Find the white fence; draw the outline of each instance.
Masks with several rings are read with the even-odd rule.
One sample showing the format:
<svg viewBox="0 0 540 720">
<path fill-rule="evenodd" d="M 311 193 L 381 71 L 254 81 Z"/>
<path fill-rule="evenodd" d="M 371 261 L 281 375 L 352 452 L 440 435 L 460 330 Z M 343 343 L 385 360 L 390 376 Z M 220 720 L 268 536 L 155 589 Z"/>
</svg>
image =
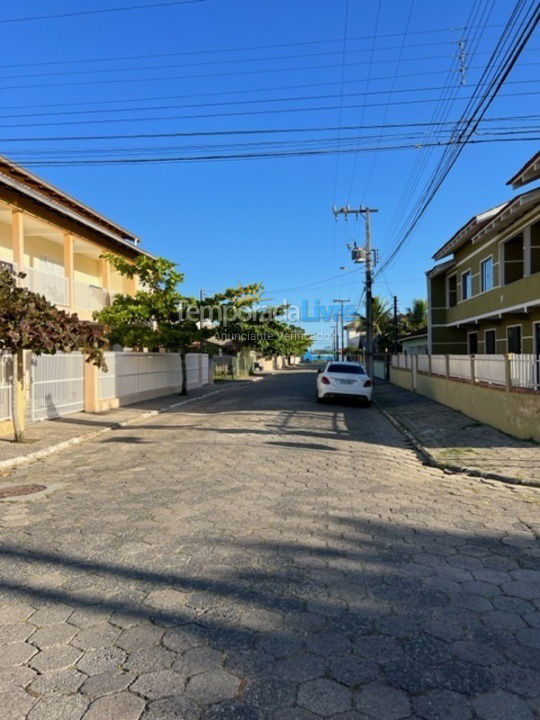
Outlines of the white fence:
<svg viewBox="0 0 540 720">
<path fill-rule="evenodd" d="M 540 357 L 532 354 L 488 355 L 418 355 L 414 356 L 401 354 L 392 356 L 392 367 L 407 369 L 412 369 L 412 363 L 417 362 L 416 369 L 421 372 L 429 373 L 431 364 L 431 374 L 450 377 L 468 381 L 540 391 Z M 507 378 L 507 367 L 510 373 Z"/>
<path fill-rule="evenodd" d="M 471 371 L 471 361 L 469 355 L 449 355 L 449 373 L 450 377 L 462 379 L 471 380 L 472 376 Z"/>
<path fill-rule="evenodd" d="M 55 355 L 47 355 L 33 356 L 31 364 L 31 420 L 37 420 L 49 419 L 84 410 L 84 358 L 82 353 L 72 353 L 59 353 Z"/>
<path fill-rule="evenodd" d="M 124 399 L 134 396 L 157 397 L 160 393 L 180 391 L 182 384 L 181 357 L 176 353 L 118 352 L 106 352 L 105 356 L 108 372 L 99 371 L 99 397 L 103 400 L 113 398 Z M 187 387 L 189 390 L 208 383 L 208 355 L 186 354 Z"/>
<path fill-rule="evenodd" d="M 474 364 L 475 372 L 475 380 L 481 382 L 498 385 L 506 385 L 505 372 L 505 355 L 476 355 Z"/>
<path fill-rule="evenodd" d="M 510 373 L 512 386 L 522 388 L 532 388 L 536 390 L 540 390 L 540 357 L 530 354 L 524 354 L 522 355 L 512 355 L 510 358 Z"/>
<path fill-rule="evenodd" d="M 431 370 L 432 374 L 443 375 L 443 377 L 446 373 L 446 359 L 445 355 L 431 355 Z"/>
<path fill-rule="evenodd" d="M 56 418 L 85 410 L 85 357 L 79 352 L 49 355 L 27 355 L 25 362 L 27 369 L 25 382 L 29 382 L 26 398 L 26 416 L 28 421 L 38 421 Z M 180 391 L 182 384 L 181 360 L 178 353 L 106 352 L 105 356 L 109 372 L 97 371 L 98 391 L 98 400 L 118 399 L 121 405 Z M 0 356 L 0 422 L 11 419 L 12 361 L 10 356 Z M 186 358 L 188 391 L 209 383 L 209 362 L 207 354 L 188 354 Z M 115 405 L 105 403 L 105 409 Z"/>
<path fill-rule="evenodd" d="M 11 403 L 12 359 L 8 356 L 0 356 L 0 420 L 6 420 L 11 418 Z"/>
</svg>

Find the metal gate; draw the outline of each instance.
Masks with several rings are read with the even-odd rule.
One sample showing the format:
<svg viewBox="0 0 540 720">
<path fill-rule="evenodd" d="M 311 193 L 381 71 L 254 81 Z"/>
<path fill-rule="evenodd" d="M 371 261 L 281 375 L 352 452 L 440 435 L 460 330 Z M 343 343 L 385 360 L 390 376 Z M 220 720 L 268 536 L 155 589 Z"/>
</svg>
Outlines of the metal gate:
<svg viewBox="0 0 540 720">
<path fill-rule="evenodd" d="M 53 418 L 84 410 L 84 358 L 82 353 L 60 353 L 53 355 L 32 356 L 31 417 L 33 421 Z"/>
</svg>

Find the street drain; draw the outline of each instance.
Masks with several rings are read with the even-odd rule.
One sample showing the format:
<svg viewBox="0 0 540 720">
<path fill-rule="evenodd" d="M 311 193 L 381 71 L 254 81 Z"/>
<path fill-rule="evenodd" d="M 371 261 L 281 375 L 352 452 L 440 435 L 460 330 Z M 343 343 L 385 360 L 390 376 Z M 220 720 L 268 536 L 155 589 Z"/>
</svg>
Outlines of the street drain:
<svg viewBox="0 0 540 720">
<path fill-rule="evenodd" d="M 46 486 L 42 485 L 34 484 L 28 485 L 22 485 L 14 486 L 10 487 L 0 488 L 0 499 L 11 497 L 30 495 L 36 493 L 40 492 L 46 489 Z"/>
</svg>

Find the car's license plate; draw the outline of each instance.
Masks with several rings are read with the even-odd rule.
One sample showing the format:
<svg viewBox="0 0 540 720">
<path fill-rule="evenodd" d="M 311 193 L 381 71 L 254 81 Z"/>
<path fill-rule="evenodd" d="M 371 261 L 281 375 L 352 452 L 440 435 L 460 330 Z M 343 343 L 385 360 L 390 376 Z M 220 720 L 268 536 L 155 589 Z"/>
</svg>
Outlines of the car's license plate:
<svg viewBox="0 0 540 720">
<path fill-rule="evenodd" d="M 347 379 L 343 379 L 339 381 L 341 384 L 345 384 L 349 385 L 354 383 L 354 380 Z"/>
</svg>

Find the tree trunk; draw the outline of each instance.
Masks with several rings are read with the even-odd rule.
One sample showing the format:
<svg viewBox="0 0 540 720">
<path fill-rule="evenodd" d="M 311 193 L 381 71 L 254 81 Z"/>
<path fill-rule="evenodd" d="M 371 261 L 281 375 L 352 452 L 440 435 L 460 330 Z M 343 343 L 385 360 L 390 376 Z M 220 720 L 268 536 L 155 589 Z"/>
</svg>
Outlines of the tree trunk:
<svg viewBox="0 0 540 720">
<path fill-rule="evenodd" d="M 12 420 L 14 435 L 14 441 L 18 443 L 24 442 L 24 430 L 20 423 L 19 410 L 19 353 L 14 353 L 12 356 L 12 376 L 11 399 L 11 406 Z"/>
<path fill-rule="evenodd" d="M 187 386 L 187 381 L 186 360 L 186 356 L 185 352 L 181 352 L 180 355 L 181 360 L 182 378 L 182 384 L 181 395 L 188 395 Z"/>
</svg>

